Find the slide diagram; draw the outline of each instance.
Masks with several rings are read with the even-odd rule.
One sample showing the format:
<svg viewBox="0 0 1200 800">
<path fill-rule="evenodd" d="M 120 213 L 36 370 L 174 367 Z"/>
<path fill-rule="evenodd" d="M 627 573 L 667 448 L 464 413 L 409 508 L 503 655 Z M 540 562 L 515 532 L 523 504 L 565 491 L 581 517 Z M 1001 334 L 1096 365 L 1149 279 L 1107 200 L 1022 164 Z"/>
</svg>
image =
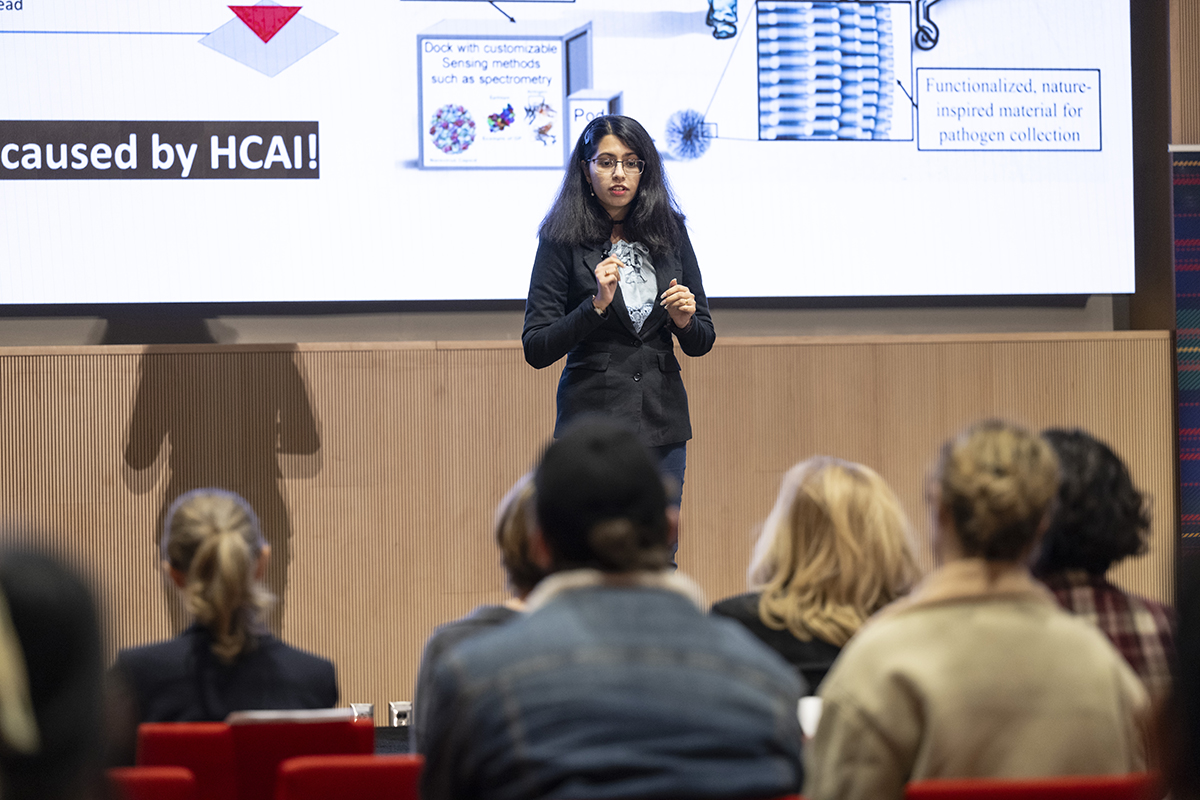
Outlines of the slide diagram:
<svg viewBox="0 0 1200 800">
<path fill-rule="evenodd" d="M 781 0 L 759 0 L 739 30 L 737 0 L 709 0 L 705 20 L 717 40 L 732 39 L 726 70 L 712 95 L 745 89 L 725 75 L 749 72 L 744 63 L 754 58 L 758 141 L 919 141 L 919 150 L 1094 150 L 1100 147 L 1100 70 L 1074 67 L 1064 69 L 955 65 L 920 67 L 918 57 L 935 49 L 942 34 L 930 13 L 939 0 L 876 0 L 868 2 Z M 557 137 L 576 120 L 623 109 L 624 86 L 601 91 L 591 85 L 596 36 L 590 23 L 551 25 L 514 36 L 501 21 L 442 22 L 418 35 L 421 121 L 424 129 L 420 166 L 433 168 L 560 167 L 557 150 L 568 156 L 575 137 Z M 674 111 L 662 132 L 671 155 L 683 160 L 702 157 L 721 130 L 744 130 L 746 121 L 687 108 Z M 474 120 L 511 106 L 525 109 L 523 126 L 478 129 Z M 952 4 L 960 8 L 992 0 L 941 0 L 943 10 Z M 754 43 L 739 48 L 747 29 Z M 947 69 L 961 71 L 957 80 L 948 80 Z M 1007 123 L 1032 120 L 1034 124 L 1016 128 Z M 932 101 L 922 113 L 918 96 Z M 1058 102 L 1070 90 L 1074 103 Z M 529 58 L 495 58 L 525 53 Z M 500 97 L 498 86 L 513 90 Z"/>
<path fill-rule="evenodd" d="M 911 83 L 911 2 L 759 2 L 752 5 L 754 16 L 739 27 L 737 0 L 710 0 L 703 20 L 716 40 L 726 45 L 727 68 L 713 89 L 714 100 L 732 66 L 736 76 L 754 70 L 755 84 L 732 80 L 724 91 L 752 91 L 758 96 L 756 117 L 716 121 L 693 107 L 674 110 L 664 129 L 665 143 L 674 157 L 685 160 L 702 156 L 721 128 L 745 129 L 755 124 L 759 140 L 818 139 L 912 140 L 911 100 L 896 77 Z M 623 112 L 625 87 L 593 87 L 593 54 L 599 51 L 591 21 L 512 25 L 517 20 L 503 11 L 506 19 L 444 20 L 416 36 L 420 68 L 418 92 L 422 130 L 420 164 L 424 168 L 561 168 L 582 125 L 598 114 Z M 480 128 L 477 121 L 509 106 L 526 111 L 514 126 Z M 747 30 L 755 43 L 739 46 Z"/>
<path fill-rule="evenodd" d="M 269 0 L 263 0 L 254 6 L 229 6 L 237 17 L 201 39 L 200 43 L 272 78 L 336 36 L 336 32 L 299 13 L 301 8 L 297 6 L 281 6 Z"/>
<path fill-rule="evenodd" d="M 516 32 L 507 20 L 488 20 L 465 24 L 455 19 L 436 24 L 416 36 L 419 61 L 418 101 L 422 126 L 420 165 L 426 168 L 562 168 L 575 144 L 568 131 L 571 95 L 591 88 L 592 25 L 565 23 L 522 23 Z"/>
<path fill-rule="evenodd" d="M 892 138 L 897 92 L 895 29 L 901 30 L 900 49 L 906 48 L 910 4 L 906 3 L 874 3 L 758 2 L 757 6 L 760 136 L 763 140 L 824 138 L 866 140 Z M 907 101 L 903 96 L 899 114 L 908 116 Z M 907 125 L 901 138 L 908 138 Z"/>
<path fill-rule="evenodd" d="M 225 23 L 208 33 L 192 31 L 129 29 L 116 30 L 96 29 L 13 29 L 0 31 L 8 35 L 54 36 L 71 35 L 94 36 L 162 36 L 199 37 L 199 43 L 269 77 L 277 75 L 336 36 L 337 32 L 300 13 L 302 6 L 282 6 L 272 0 L 261 0 L 255 5 L 226 5 L 233 16 Z"/>
<path fill-rule="evenodd" d="M 556 194 L 581 128 L 598 115 L 621 112 L 640 120 L 656 142 L 714 297 L 773 297 L 1118 292 L 1132 287 L 1132 135 L 1129 0 L 360 0 L 130 1 L 93 7 L 34 4 L 0 15 L 0 72 L 22 78 L 0 83 L 0 179 L 23 183 L 0 195 L 0 216 L 22 222 L 0 228 L 6 262 L 36 268 L 0 270 L 0 302 L 487 300 L 525 296 L 539 221 Z M 96 253 L 118 255 L 95 270 Z"/>
</svg>

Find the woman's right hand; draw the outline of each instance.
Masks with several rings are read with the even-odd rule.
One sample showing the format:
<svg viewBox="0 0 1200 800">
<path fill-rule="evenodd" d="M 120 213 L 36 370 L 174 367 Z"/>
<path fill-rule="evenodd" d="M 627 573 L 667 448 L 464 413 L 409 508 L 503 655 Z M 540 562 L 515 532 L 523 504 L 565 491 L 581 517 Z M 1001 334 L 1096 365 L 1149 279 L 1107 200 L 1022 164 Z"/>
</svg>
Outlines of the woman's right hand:
<svg viewBox="0 0 1200 800">
<path fill-rule="evenodd" d="M 593 303 L 596 309 L 601 312 L 605 312 L 612 301 L 620 278 L 619 269 L 626 266 L 618 259 L 609 255 L 596 267 L 595 272 L 597 288 Z"/>
</svg>

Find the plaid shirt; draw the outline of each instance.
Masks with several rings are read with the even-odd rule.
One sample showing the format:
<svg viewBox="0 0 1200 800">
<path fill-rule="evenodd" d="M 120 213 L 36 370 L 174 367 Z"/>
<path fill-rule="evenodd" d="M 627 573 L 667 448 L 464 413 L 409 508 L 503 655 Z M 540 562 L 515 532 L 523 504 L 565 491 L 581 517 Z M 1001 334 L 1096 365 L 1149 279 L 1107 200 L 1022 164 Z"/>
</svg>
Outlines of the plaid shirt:
<svg viewBox="0 0 1200 800">
<path fill-rule="evenodd" d="M 1152 698 L 1163 698 L 1170 688 L 1172 663 L 1175 656 L 1173 637 L 1174 622 L 1171 610 L 1166 606 L 1123 591 L 1100 576 L 1091 575 L 1084 571 L 1068 571 L 1042 579 L 1065 609 L 1095 624 L 1109 639 L 1144 683 Z"/>
</svg>

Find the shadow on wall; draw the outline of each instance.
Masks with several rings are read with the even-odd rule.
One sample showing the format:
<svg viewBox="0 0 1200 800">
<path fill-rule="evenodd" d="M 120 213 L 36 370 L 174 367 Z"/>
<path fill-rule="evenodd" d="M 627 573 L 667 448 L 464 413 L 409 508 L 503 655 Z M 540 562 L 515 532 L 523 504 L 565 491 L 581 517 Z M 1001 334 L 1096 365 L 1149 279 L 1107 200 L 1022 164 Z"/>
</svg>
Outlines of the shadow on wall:
<svg viewBox="0 0 1200 800">
<path fill-rule="evenodd" d="M 215 486 L 239 493 L 255 508 L 272 553 L 266 582 L 278 601 L 267 622 L 276 635 L 281 632 L 286 599 L 291 525 L 280 482 L 284 478 L 314 477 L 321 469 L 319 427 L 312 410 L 306 384 L 292 346 L 253 352 L 183 352 L 177 347 L 149 344 L 139 364 L 139 376 L 124 455 L 126 484 L 137 494 L 152 492 L 166 473 L 166 486 L 155 525 L 156 541 L 160 541 L 165 513 L 177 496 L 196 487 Z M 175 633 L 188 621 L 177 594 L 164 583 L 165 606 Z M 207 328 L 203 319 L 180 320 L 178 331 L 194 343 Z"/>
</svg>

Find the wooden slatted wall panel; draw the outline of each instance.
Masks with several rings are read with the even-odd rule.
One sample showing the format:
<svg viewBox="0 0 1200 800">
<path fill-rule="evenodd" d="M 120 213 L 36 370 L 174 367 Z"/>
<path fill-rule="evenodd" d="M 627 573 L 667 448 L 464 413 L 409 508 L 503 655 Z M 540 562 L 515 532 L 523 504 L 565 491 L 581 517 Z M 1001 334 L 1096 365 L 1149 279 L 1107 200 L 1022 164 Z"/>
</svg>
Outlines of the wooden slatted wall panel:
<svg viewBox="0 0 1200 800">
<path fill-rule="evenodd" d="M 101 592 L 111 649 L 164 637 L 182 620 L 157 571 L 156 531 L 164 504 L 185 487 L 217 483 L 240 491 L 257 504 L 274 551 L 273 584 L 285 600 L 276 619 L 288 641 L 336 659 L 344 702 L 374 702 L 382 722 L 388 700 L 409 699 L 421 646 L 432 627 L 506 595 L 490 528 L 494 505 L 515 479 L 533 464 L 552 429 L 557 369 L 531 370 L 515 344 L 413 344 L 0 350 L 0 497 L 4 511 L 88 570 Z M 893 484 L 915 524 L 923 565 L 932 564 L 922 487 L 941 441 L 980 417 L 1001 416 L 1031 425 L 1084 426 L 1106 439 L 1128 460 L 1138 483 L 1154 496 L 1156 511 L 1151 552 L 1117 574 L 1122 584 L 1158 599 L 1170 598 L 1175 521 L 1170 342 L 1165 333 L 725 340 L 703 359 L 684 361 L 697 438 L 690 446 L 680 563 L 714 599 L 740 591 L 756 526 L 770 509 L 782 472 L 802 458 L 823 452 L 873 465 Z"/>
<path fill-rule="evenodd" d="M 1170 0 L 1170 42 L 1172 126 L 1172 144 L 1200 144 L 1200 0 Z"/>
<path fill-rule="evenodd" d="M 466 347 L 403 351 L 302 353 L 314 406 L 321 409 L 323 466 L 314 477 L 285 481 L 294 504 L 295 538 L 292 577 L 295 586 L 285 622 L 285 635 L 321 653 L 354 655 L 339 659 L 340 682 L 346 701 L 375 703 L 380 722 L 384 721 L 387 700 L 410 699 L 421 645 L 434 627 L 485 602 L 501 602 L 507 594 L 490 528 L 495 503 L 533 462 L 553 425 L 554 374 L 529 370 L 518 348 L 484 349 Z M 312 596 L 313 607 L 301 607 L 300 586 Z"/>
<path fill-rule="evenodd" d="M 1137 483 L 1150 492 L 1156 509 L 1150 554 L 1115 571 L 1118 582 L 1151 597 L 1167 600 L 1172 596 L 1173 543 L 1176 535 L 1169 343 L 1162 335 L 1117 335 L 1094 339 L 1020 337 L 1011 341 L 918 339 L 871 343 L 849 339 L 839 343 L 785 344 L 725 343 L 704 359 L 685 363 L 696 429 L 703 432 L 689 450 L 688 488 L 685 492 L 685 540 L 681 564 L 716 597 L 744 590 L 744 577 L 730 565 L 746 566 L 757 526 L 768 514 L 784 470 L 798 461 L 821 453 L 862 462 L 876 468 L 894 486 L 914 525 L 924 568 L 933 566 L 928 514 L 923 503 L 925 481 L 935 465 L 939 444 L 978 418 L 1001 417 L 1038 429 L 1051 426 L 1084 427 L 1105 439 L 1129 462 Z"/>
</svg>

